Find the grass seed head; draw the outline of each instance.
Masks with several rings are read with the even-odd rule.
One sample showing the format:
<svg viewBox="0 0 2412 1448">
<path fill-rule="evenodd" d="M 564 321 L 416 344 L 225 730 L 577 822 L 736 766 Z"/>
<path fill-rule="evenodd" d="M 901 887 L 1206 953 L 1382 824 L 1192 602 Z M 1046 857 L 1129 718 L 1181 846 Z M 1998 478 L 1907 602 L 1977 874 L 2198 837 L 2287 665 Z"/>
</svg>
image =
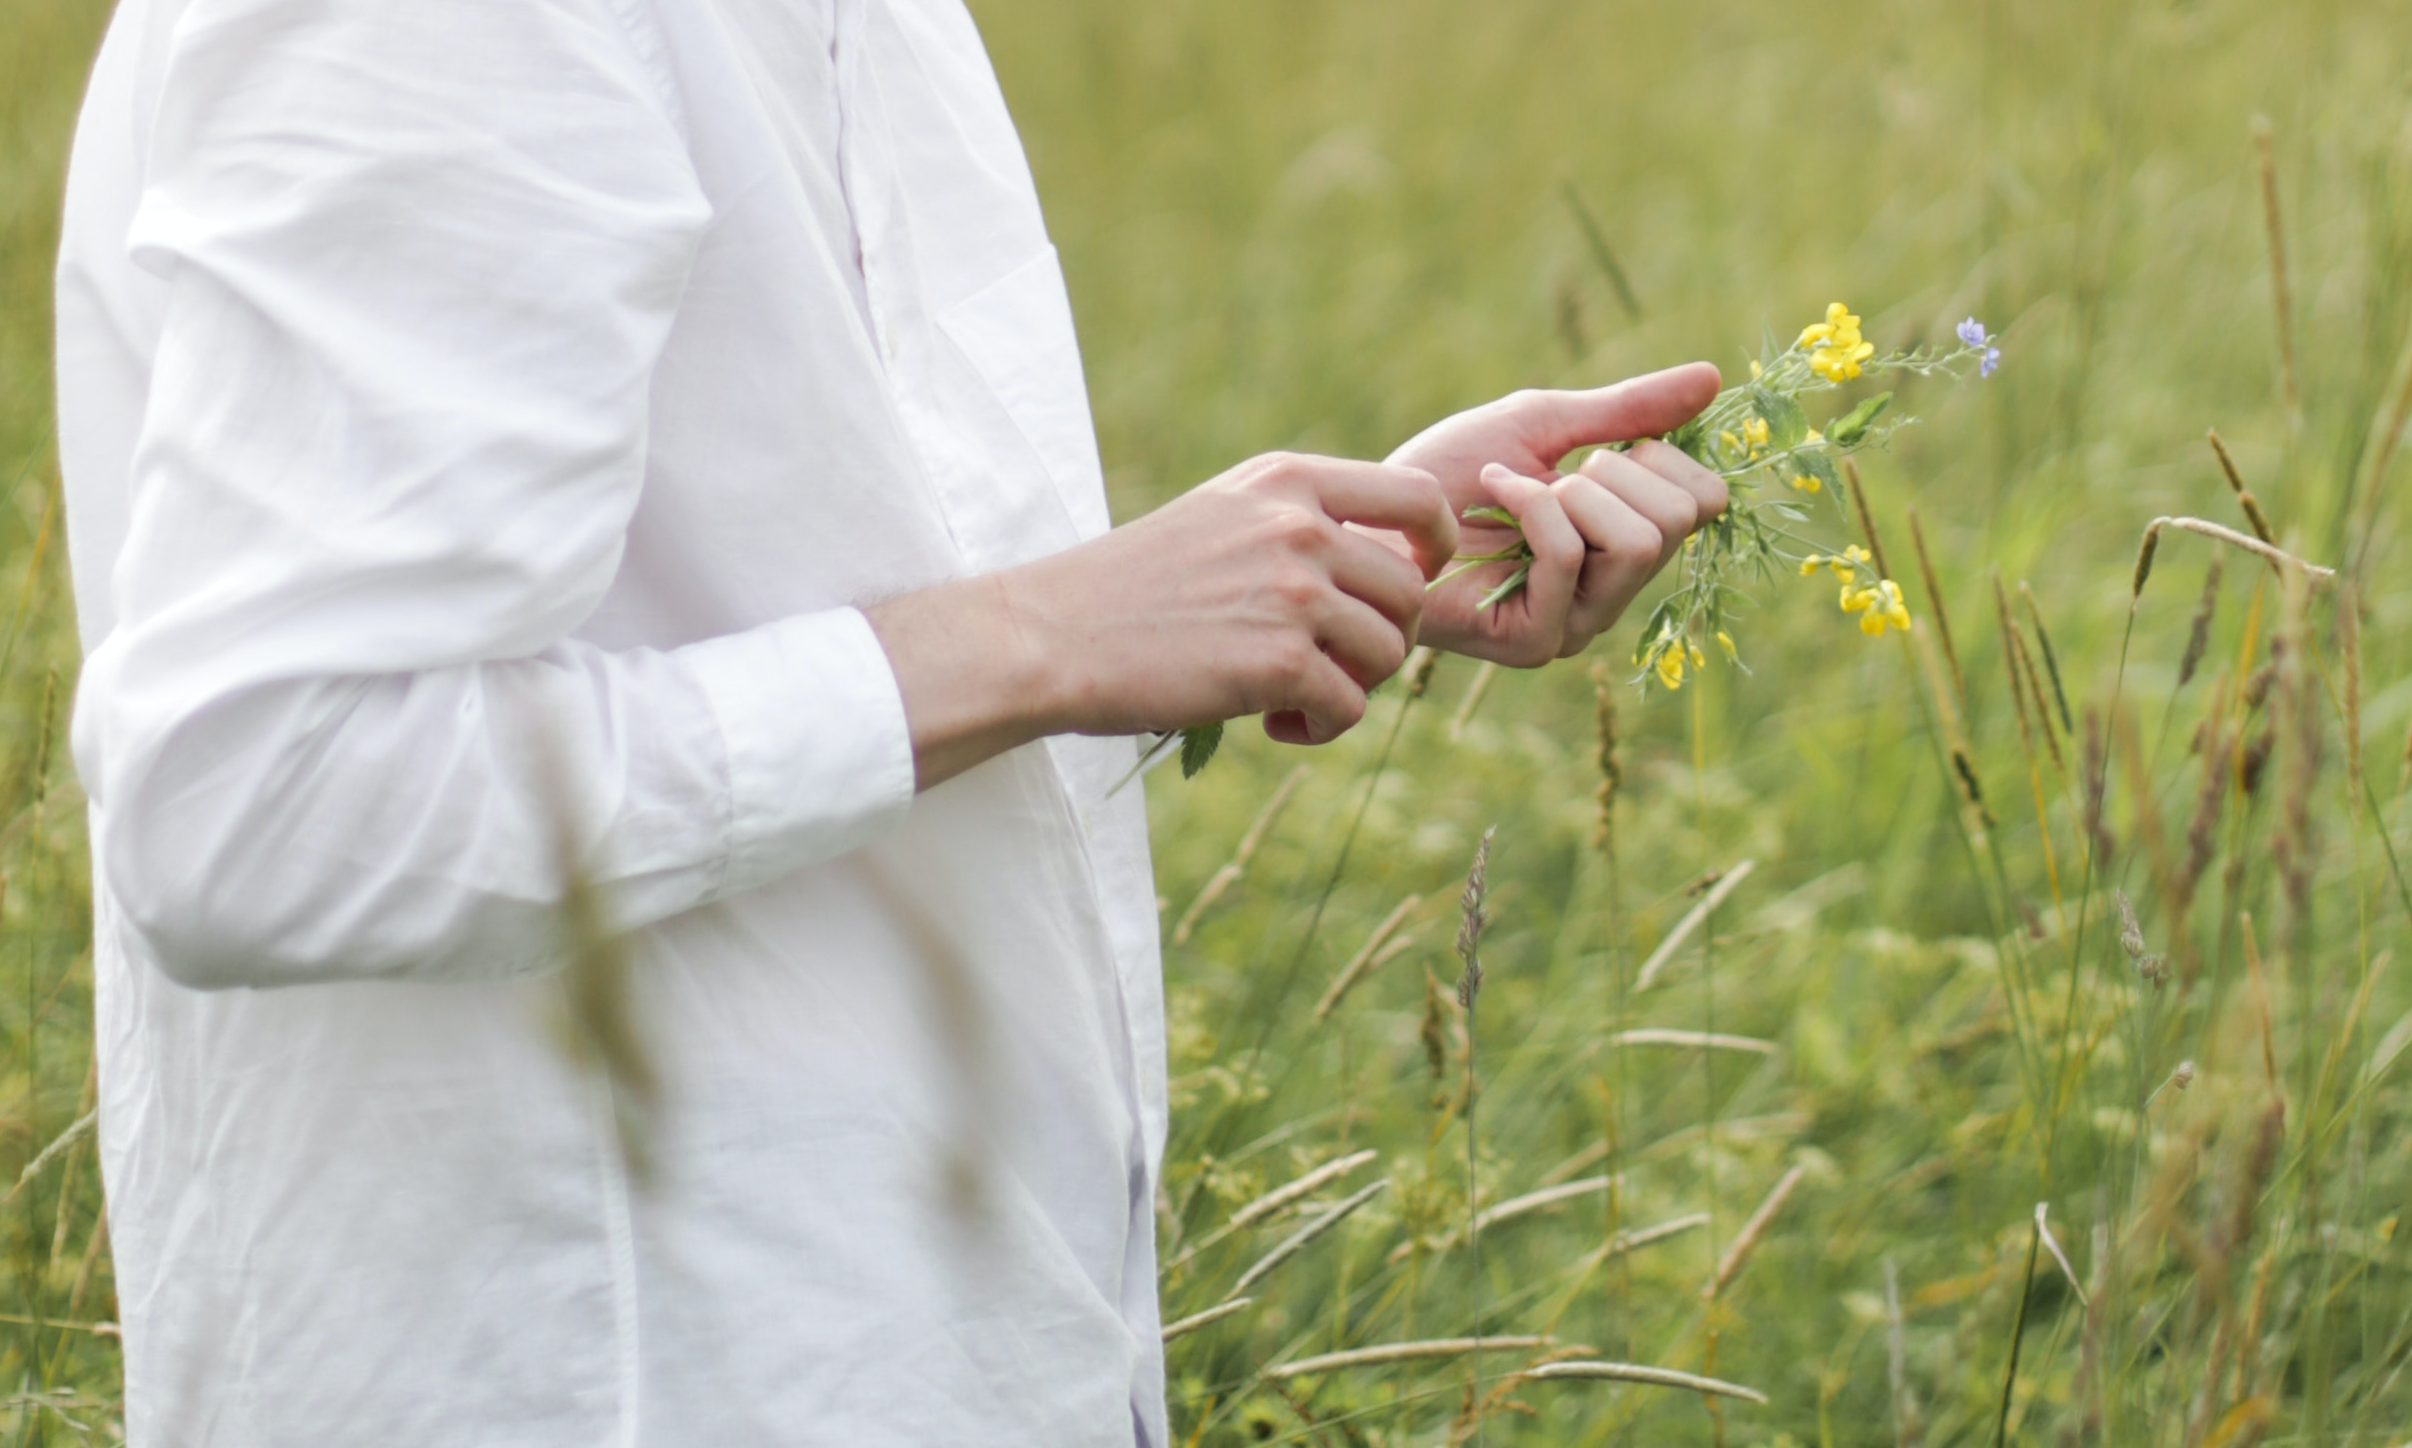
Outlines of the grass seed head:
<svg viewBox="0 0 2412 1448">
<path fill-rule="evenodd" d="M 2256 537 L 2263 543 L 2275 546 L 2276 540 L 2268 519 L 2252 491 L 2246 486 L 2234 461 L 2219 434 L 2214 430 L 2206 434 L 2225 478 Z"/>
<path fill-rule="evenodd" d="M 2202 594 L 2196 611 L 2191 621 L 2188 639 L 2180 664 L 2178 684 L 2181 688 L 2192 681 L 2207 651 L 2217 607 L 2224 564 L 2224 555 L 2215 553 L 2207 570 Z"/>
<path fill-rule="evenodd" d="M 2126 892 L 2122 889 L 2115 894 L 2120 924 L 2119 941 L 2122 948 L 2132 962 L 2140 961 L 2145 957 L 2147 948 L 2137 916 Z"/>
<path fill-rule="evenodd" d="M 1455 949 L 1465 968 L 1458 990 L 1459 1005 L 1471 1011 L 1483 982 L 1479 954 L 1480 938 L 1487 922 L 1485 907 L 1488 857 L 1496 828 L 1487 829 L 1478 844 L 1461 901 L 1461 921 Z"/>
<path fill-rule="evenodd" d="M 2131 610 L 2140 599 L 2151 574 L 2163 524 L 2160 520 L 2156 520 L 2143 531 L 2131 581 Z"/>
<path fill-rule="evenodd" d="M 1965 707 L 1967 692 L 1965 679 L 1948 620 L 1943 595 L 1916 510 L 1913 506 L 1907 510 L 1909 527 L 1922 580 L 1943 652 L 1951 673 L 1955 690 Z"/>
</svg>

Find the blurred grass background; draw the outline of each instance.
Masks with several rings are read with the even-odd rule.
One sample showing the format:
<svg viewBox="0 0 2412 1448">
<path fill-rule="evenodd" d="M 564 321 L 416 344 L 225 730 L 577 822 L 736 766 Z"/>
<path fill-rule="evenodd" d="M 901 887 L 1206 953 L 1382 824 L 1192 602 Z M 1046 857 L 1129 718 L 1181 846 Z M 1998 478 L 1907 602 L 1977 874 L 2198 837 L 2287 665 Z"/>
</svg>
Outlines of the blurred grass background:
<svg viewBox="0 0 2412 1448">
<path fill-rule="evenodd" d="M 1251 1288 L 1252 1305 L 1170 1344 L 1176 1435 L 1183 1444 L 1739 1444 L 2412 1442 L 2412 1137 L 2404 900 L 2390 860 L 2411 696 L 2400 461 L 2357 494 L 2412 318 L 2412 5 L 2389 0 L 1640 5 L 1549 0 L 976 0 L 1070 274 L 1118 517 L 1129 517 L 1245 456 L 1277 446 L 1377 456 L 1435 417 L 1524 385 L 1586 385 L 1701 355 L 1728 368 L 1845 299 L 1881 347 L 1939 338 L 1972 312 L 2006 335 L 2005 370 L 1984 386 L 1913 385 L 1901 402 L 1926 420 L 1867 469 L 1870 507 L 1932 651 L 1934 606 L 1904 560 L 1913 503 L 1931 544 L 1968 689 L 1943 698 L 1897 643 L 1861 640 L 1820 583 L 1772 580 L 1748 619 L 1745 660 L 1674 696 L 1628 688 L 1629 628 L 1599 645 L 1622 735 L 1613 869 L 1599 843 L 1595 684 L 1576 664 L 1520 676 L 1444 660 L 1421 699 L 1394 688 L 1350 739 L 1303 756 L 1241 730 L 1200 780 L 1150 779 L 1168 943 L 1177 1117 L 1161 1208 L 1169 1317 L 1211 1307 L 1254 1260 L 1375 1180 L 1391 1185 Z M 102 8 L 85 0 L 0 0 L 0 604 L 13 643 L 0 685 L 0 1190 L 89 1104 L 87 908 L 73 777 L 58 737 L 75 667 L 48 422 L 48 276 L 65 139 Z M 0 1209 L 0 1419 L 20 1441 L 111 1434 L 113 1314 L 88 1140 L 55 1155 Z M 2347 775 L 2337 589 L 2300 604 L 2246 555 L 2228 555 L 2206 664 L 2178 682 L 2210 546 L 2166 539 L 2119 672 L 2138 532 L 2164 512 L 2242 523 L 2202 436 L 2223 433 L 2286 544 L 2356 573 L 2368 796 Z M 1272 1378 L 1265 1367 L 1330 1350 L 1473 1333 L 1538 1335 L 1752 1386 L 1767 1406 L 1609 1383 L 1520 1380 L 1528 1351 Z M 1994 573 L 2039 602 L 2071 715 L 2019 727 L 1992 602 Z M 1495 824 L 1485 988 L 1471 1035 L 1452 1000 L 1456 897 L 1478 835 Z M 2265 116 L 2282 210 L 2301 408 L 2283 396 L 2268 237 L 2249 124 Z M 1478 1084 L 1477 1207 L 1617 1175 L 1464 1240 L 1467 1056 Z M 1325 988 L 1408 895 L 1405 941 L 1318 1023 Z M 2129 891 L 2173 983 L 2148 989 L 2108 927 L 2113 886 Z M 1698 903 L 1702 879 L 1755 864 L 1637 994 L 1632 975 Z M 1370 1149 L 1377 1157 L 1236 1231 L 1232 1213 L 1319 1164 Z M 1629 312 L 1570 216 L 1565 186 L 1590 199 L 1639 304 Z M 1957 718 L 1993 823 L 1962 807 L 1938 740 Z M 1610 1045 L 1634 1029 L 1737 1035 L 1763 1050 Z M 1600 1257 L 1608 1235 L 1704 1216 L 1658 1244 Z M 1225 868 L 1293 769 L 1303 769 L 1235 876 Z M 2100 777 L 2107 848 L 2088 851 L 2085 795 Z M 2039 1201 L 2071 1266 L 2038 1252 Z M 1744 1225 L 1783 1181 L 1795 1183 L 1752 1238 Z"/>
</svg>

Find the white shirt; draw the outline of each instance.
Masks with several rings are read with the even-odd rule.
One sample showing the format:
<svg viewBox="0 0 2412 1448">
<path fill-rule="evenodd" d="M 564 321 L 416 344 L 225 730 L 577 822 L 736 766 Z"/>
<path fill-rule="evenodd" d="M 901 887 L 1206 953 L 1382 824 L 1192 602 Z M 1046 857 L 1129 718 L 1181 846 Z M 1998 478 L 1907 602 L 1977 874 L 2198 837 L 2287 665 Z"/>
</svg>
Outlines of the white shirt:
<svg viewBox="0 0 2412 1448">
<path fill-rule="evenodd" d="M 1108 526 L 1071 318 L 1020 148 L 969 15 L 940 0 L 123 0 L 95 71 L 73 158 L 59 280 L 61 438 L 85 668 L 73 739 L 92 805 L 103 1146 L 135 1448 L 367 1445 L 1166 1445 L 1149 1203 L 1165 1125 L 1155 917 L 1138 791 L 1108 798 L 1130 741 L 1055 740 L 1010 754 L 919 798 L 897 686 L 858 603 L 1057 551 Z M 608 1088 L 560 1049 L 562 831 L 634 940 L 634 1015 L 665 1082 L 648 1185 L 620 1161 Z M 984 1194 L 967 1217 L 946 1187 L 967 1152 Z"/>
</svg>

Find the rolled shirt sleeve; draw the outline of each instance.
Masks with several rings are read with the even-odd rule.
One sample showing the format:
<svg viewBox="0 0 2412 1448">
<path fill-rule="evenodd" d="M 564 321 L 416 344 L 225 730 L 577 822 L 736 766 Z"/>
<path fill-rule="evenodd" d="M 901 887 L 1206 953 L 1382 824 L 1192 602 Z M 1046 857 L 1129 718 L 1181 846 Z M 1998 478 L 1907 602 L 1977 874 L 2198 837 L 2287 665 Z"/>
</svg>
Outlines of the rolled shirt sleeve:
<svg viewBox="0 0 2412 1448">
<path fill-rule="evenodd" d="M 902 813 L 914 790 L 910 742 L 892 674 L 863 616 L 844 608 L 668 650 L 609 650 L 571 637 L 611 585 L 645 478 L 648 387 L 710 210 L 687 158 L 672 90 L 650 64 L 650 35 L 604 0 L 193 0 L 165 49 L 150 168 L 129 237 L 135 260 L 165 286 L 162 331 L 133 467 L 129 534 L 109 587 L 116 625 L 87 662 L 74 745 L 95 809 L 96 861 L 117 916 L 172 977 L 203 988 L 396 975 L 485 978 L 539 969 L 558 956 L 557 902 L 573 873 L 604 892 L 620 924 L 636 928 L 855 846 Z"/>
</svg>

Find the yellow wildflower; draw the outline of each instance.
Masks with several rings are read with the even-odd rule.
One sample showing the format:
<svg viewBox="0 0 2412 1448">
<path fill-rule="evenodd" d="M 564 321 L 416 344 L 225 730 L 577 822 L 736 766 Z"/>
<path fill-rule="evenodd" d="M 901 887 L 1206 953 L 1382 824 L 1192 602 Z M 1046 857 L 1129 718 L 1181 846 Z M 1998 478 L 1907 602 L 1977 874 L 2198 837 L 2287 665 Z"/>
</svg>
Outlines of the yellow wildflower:
<svg viewBox="0 0 2412 1448">
<path fill-rule="evenodd" d="M 1717 641 L 1728 660 L 1734 662 L 1738 662 L 1738 649 L 1729 633 L 1720 629 L 1715 635 Z"/>
<path fill-rule="evenodd" d="M 1901 590 L 1892 580 L 1886 579 L 1880 585 L 1884 594 L 1885 616 L 1901 633 L 1910 631 L 1911 621 Z"/>
<path fill-rule="evenodd" d="M 1848 346 L 1838 345 L 1818 348 L 1810 358 L 1811 369 L 1832 383 L 1843 383 L 1862 376 L 1862 363 L 1874 355 L 1874 346 L 1862 340 Z"/>
<path fill-rule="evenodd" d="M 1689 657 L 1693 668 L 1697 669 L 1705 667 L 1707 661 L 1704 653 L 1696 643 L 1688 646 Z"/>
<path fill-rule="evenodd" d="M 1829 560 L 1823 555 L 1812 554 L 1803 558 L 1799 565 L 1799 575 L 1804 578 L 1812 577 Z"/>
<path fill-rule="evenodd" d="M 1763 419 L 1754 417 L 1745 423 L 1743 429 L 1743 437 L 1752 448 L 1763 448 L 1769 445 L 1770 439 L 1770 431 L 1768 423 Z"/>
<path fill-rule="evenodd" d="M 1763 368 L 1758 361 L 1754 360 L 1749 363 L 1750 373 L 1753 380 L 1757 380 L 1762 376 Z"/>
<path fill-rule="evenodd" d="M 1822 481 L 1815 476 L 1810 474 L 1802 474 L 1788 479 L 1791 487 L 1806 494 L 1814 495 L 1822 491 Z"/>
<path fill-rule="evenodd" d="M 1739 453 L 1744 450 L 1742 441 L 1732 431 L 1721 431 L 1718 436 L 1718 440 L 1724 449 L 1730 453 Z"/>
<path fill-rule="evenodd" d="M 1863 340 L 1860 330 L 1861 319 L 1850 312 L 1845 304 L 1836 301 L 1828 307 L 1825 322 L 1805 328 L 1796 345 L 1811 350 L 1810 367 L 1829 382 L 1839 383 L 1855 379 L 1863 374 L 1861 364 L 1874 355 L 1874 347 Z"/>
<path fill-rule="evenodd" d="M 1669 645 L 1660 652 L 1655 663 L 1655 670 L 1662 684 L 1671 691 L 1681 689 L 1684 680 L 1685 666 L 1684 652 L 1679 645 Z"/>
<path fill-rule="evenodd" d="M 1857 345 L 1861 318 L 1850 313 L 1848 307 L 1839 301 L 1829 304 L 1824 322 L 1806 327 L 1795 344 L 1804 347 L 1826 347 L 1834 345 L 1846 336 L 1850 339 L 1842 345 Z"/>
<path fill-rule="evenodd" d="M 1869 637 L 1882 636 L 1888 623 L 1903 633 L 1909 631 L 1911 623 L 1901 591 L 1892 580 L 1885 579 L 1870 587 L 1846 583 L 1841 590 L 1840 605 L 1844 612 L 1858 615 L 1859 630 Z"/>
</svg>

